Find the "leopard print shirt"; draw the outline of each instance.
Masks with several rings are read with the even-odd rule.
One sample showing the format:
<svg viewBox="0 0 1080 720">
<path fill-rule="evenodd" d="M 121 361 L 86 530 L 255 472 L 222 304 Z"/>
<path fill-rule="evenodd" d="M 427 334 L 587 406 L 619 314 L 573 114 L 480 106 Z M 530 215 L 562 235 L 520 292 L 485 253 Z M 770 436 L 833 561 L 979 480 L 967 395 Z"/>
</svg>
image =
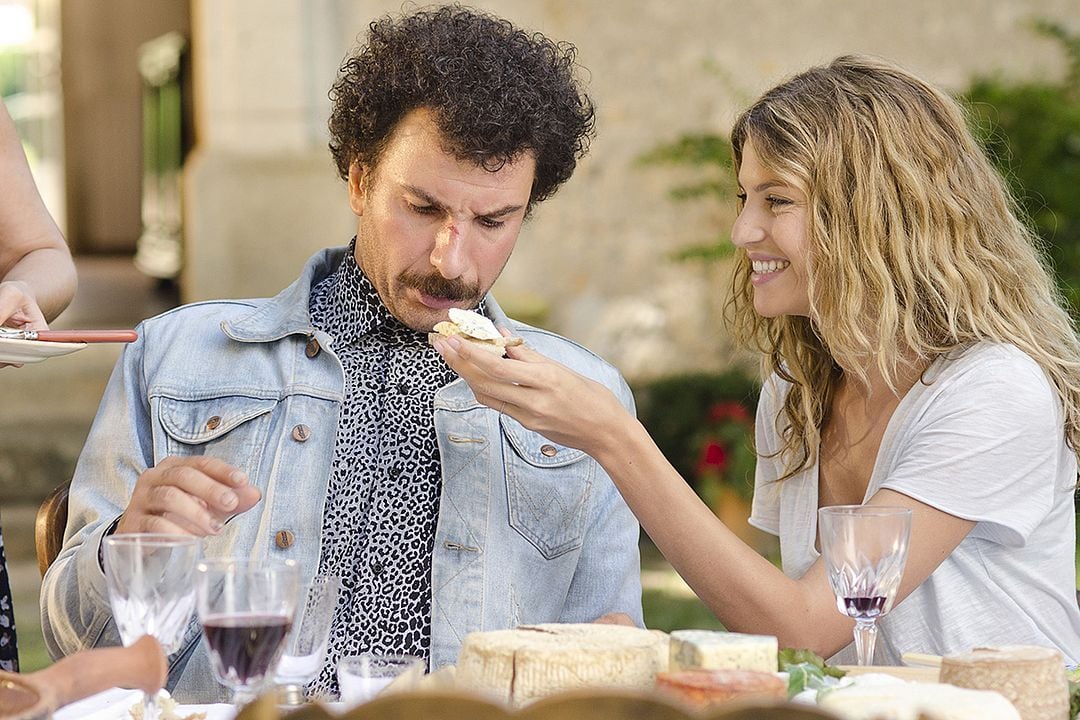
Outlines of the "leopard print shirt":
<svg viewBox="0 0 1080 720">
<path fill-rule="evenodd" d="M 362 652 L 409 654 L 428 660 L 430 649 L 431 612 L 431 561 L 441 488 L 440 460 L 433 420 L 433 401 L 436 391 L 457 377 L 429 344 L 425 333 L 415 332 L 392 317 L 353 257 L 354 241 L 338 269 L 312 289 L 309 306 L 313 325 L 334 337 L 333 349 L 344 367 L 345 386 L 322 526 L 323 544 L 318 573 L 341 576 L 342 586 L 332 624 L 326 663 L 308 690 L 314 696 L 331 696 L 337 692 L 336 662 L 341 657 Z"/>
</svg>

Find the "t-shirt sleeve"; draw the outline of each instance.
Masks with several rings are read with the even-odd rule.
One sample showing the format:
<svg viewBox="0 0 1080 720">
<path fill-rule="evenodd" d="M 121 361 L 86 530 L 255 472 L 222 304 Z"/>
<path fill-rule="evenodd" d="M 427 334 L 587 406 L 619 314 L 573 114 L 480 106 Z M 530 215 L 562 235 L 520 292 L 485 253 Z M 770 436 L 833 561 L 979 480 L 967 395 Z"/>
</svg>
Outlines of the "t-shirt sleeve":
<svg viewBox="0 0 1080 720">
<path fill-rule="evenodd" d="M 922 391 L 928 392 L 928 400 L 904 411 L 909 415 L 899 418 L 901 429 L 875 488 L 889 488 L 955 516 L 978 522 L 971 535 L 1011 546 L 1022 546 L 1052 507 L 1062 455 L 1063 429 L 1060 404 L 1053 386 L 1035 362 L 1018 351 L 996 351 L 943 375 Z"/>
<path fill-rule="evenodd" d="M 781 442 L 776 426 L 776 416 L 782 402 L 783 381 L 774 375 L 763 386 L 757 406 L 755 428 L 755 446 L 757 453 L 755 468 L 755 488 L 748 522 L 752 526 L 774 535 L 779 535 L 780 517 L 780 482 L 776 481 L 782 474 L 782 464 L 777 453 Z"/>
</svg>

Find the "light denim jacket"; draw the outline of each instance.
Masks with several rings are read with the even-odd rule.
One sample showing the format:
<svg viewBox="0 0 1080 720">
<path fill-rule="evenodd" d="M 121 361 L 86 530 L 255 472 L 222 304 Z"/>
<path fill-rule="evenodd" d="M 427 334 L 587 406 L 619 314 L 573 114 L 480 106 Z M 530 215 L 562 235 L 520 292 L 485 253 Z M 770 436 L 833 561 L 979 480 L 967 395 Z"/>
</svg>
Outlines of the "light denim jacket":
<svg viewBox="0 0 1080 720">
<path fill-rule="evenodd" d="M 311 288 L 338 267 L 345 247 L 316 253 L 298 280 L 273 299 L 202 302 L 178 308 L 140 324 L 139 340 L 126 348 L 113 373 L 73 477 L 64 547 L 44 578 L 41 596 L 43 633 L 53 659 L 89 647 L 121 643 L 110 612 L 98 550 L 103 533 L 125 508 L 139 473 L 170 455 L 218 457 L 246 471 L 263 496 L 258 505 L 228 523 L 221 535 L 204 539 L 203 555 L 295 558 L 305 579 L 317 572 L 324 505 L 344 385 L 342 367 L 332 348 L 333 338 L 311 326 L 307 303 Z M 459 379 L 438 390 L 433 403 L 442 470 L 442 493 L 432 561 L 431 669 L 454 663 L 465 633 L 543 622 L 589 622 L 608 612 L 624 612 L 642 624 L 637 522 L 602 469 L 585 453 L 553 443 L 477 402 L 469 387 Z M 631 411 L 632 395 L 616 369 L 565 338 L 508 320 L 490 297 L 486 305 L 497 323 L 507 325 L 533 348 L 608 386 Z M 170 657 L 169 688 L 185 703 L 224 699 L 193 621 L 180 650 Z M 282 550 L 274 540 L 279 530 L 290 530 L 296 541 Z M 290 431 L 301 423 L 312 429 L 307 441 L 296 441 Z M 312 358 L 306 350 L 312 337 L 322 349 Z"/>
</svg>

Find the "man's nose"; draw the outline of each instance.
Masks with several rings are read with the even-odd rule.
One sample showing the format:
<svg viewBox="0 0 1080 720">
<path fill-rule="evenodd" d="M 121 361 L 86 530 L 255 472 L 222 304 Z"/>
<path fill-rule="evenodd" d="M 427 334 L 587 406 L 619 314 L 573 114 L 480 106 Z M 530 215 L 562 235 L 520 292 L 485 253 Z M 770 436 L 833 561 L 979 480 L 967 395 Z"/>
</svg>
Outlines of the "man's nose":
<svg viewBox="0 0 1080 720">
<path fill-rule="evenodd" d="M 467 266 L 467 256 L 465 250 L 466 241 L 458 225 L 453 222 L 448 222 L 436 235 L 433 249 L 430 255 L 430 262 L 440 273 L 446 279 L 451 280 L 456 279 L 465 273 Z"/>
</svg>

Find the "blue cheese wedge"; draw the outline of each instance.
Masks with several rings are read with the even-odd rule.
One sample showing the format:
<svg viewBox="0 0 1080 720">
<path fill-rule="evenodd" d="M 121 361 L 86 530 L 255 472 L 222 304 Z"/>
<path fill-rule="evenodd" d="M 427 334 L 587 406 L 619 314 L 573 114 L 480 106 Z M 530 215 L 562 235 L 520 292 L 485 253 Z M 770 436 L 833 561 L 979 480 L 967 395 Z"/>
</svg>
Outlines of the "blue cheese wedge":
<svg viewBox="0 0 1080 720">
<path fill-rule="evenodd" d="M 705 669 L 738 669 L 772 673 L 777 671 L 778 640 L 772 636 L 701 630 L 677 630 L 670 633 L 670 670 L 675 671 L 700 668 Z"/>
</svg>

